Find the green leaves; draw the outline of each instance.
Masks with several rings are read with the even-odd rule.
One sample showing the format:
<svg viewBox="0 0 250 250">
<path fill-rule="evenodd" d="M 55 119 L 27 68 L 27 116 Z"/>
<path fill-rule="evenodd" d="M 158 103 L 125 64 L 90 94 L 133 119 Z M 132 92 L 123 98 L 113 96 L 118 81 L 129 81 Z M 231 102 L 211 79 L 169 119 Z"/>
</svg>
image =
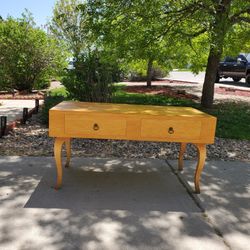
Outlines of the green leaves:
<svg viewBox="0 0 250 250">
<path fill-rule="evenodd" d="M 32 16 L 28 13 L 23 15 L 22 19 L 14 19 L 10 17 L 0 23 L 0 71 L 2 82 L 2 88 L 14 88 L 18 90 L 31 90 L 36 82 L 38 82 L 47 74 L 53 75 L 57 69 L 62 60 L 58 59 L 63 56 L 62 51 L 53 38 L 48 36 L 44 31 L 36 27 L 35 26 Z M 58 62 L 54 62 L 56 58 Z"/>
<path fill-rule="evenodd" d="M 116 66 L 108 62 L 99 60 L 103 57 L 97 52 L 91 52 L 89 53 L 85 53 L 78 57 L 78 60 L 74 63 L 75 69 L 71 70 L 67 73 L 63 79 L 63 83 L 69 93 L 69 97 L 80 101 L 101 102 L 105 102 L 110 101 L 113 89 L 112 86 L 112 82 L 114 81 Z"/>
<path fill-rule="evenodd" d="M 89 18 L 88 20 L 89 15 L 88 13 L 89 9 L 86 4 L 86 3 L 80 0 L 58 0 L 55 5 L 53 12 L 53 16 L 52 20 L 50 24 L 50 29 L 55 36 L 59 39 L 63 39 L 66 43 L 69 49 L 76 58 L 80 54 L 82 50 L 84 50 L 90 46 L 91 37 L 92 35 L 89 29 Z"/>
</svg>

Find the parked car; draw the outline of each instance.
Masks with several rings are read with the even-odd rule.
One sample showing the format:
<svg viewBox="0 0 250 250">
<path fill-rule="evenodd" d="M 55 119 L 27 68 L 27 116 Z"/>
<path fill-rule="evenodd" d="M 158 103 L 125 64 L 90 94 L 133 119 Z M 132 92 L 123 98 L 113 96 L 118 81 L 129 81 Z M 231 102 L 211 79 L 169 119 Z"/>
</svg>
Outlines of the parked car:
<svg viewBox="0 0 250 250">
<path fill-rule="evenodd" d="M 219 82 L 220 78 L 227 78 L 229 77 L 233 79 L 233 81 L 237 82 L 241 80 L 243 78 L 245 78 L 246 83 L 250 86 L 250 53 L 242 53 L 235 57 L 231 57 L 229 56 L 225 57 L 224 61 L 220 62 L 219 65 L 217 73 L 216 82 Z"/>
</svg>

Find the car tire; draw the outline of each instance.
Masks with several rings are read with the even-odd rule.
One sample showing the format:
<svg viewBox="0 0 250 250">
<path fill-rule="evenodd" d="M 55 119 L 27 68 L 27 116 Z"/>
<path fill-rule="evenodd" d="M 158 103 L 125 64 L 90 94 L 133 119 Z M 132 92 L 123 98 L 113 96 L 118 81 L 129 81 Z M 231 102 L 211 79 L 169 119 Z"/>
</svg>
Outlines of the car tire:
<svg viewBox="0 0 250 250">
<path fill-rule="evenodd" d="M 245 80 L 247 85 L 250 87 L 250 73 L 246 75 L 246 79 Z"/>
<path fill-rule="evenodd" d="M 234 77 L 232 78 L 234 82 L 238 82 L 242 79 L 239 77 Z"/>
<path fill-rule="evenodd" d="M 220 77 L 218 73 L 216 75 L 215 83 L 219 83 L 220 79 Z"/>
</svg>

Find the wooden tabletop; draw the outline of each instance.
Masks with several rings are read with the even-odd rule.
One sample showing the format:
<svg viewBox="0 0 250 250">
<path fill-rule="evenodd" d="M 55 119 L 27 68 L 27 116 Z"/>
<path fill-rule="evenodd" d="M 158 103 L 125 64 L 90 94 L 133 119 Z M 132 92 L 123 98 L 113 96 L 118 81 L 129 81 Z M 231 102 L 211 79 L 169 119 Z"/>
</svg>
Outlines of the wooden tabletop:
<svg viewBox="0 0 250 250">
<path fill-rule="evenodd" d="M 206 117 L 211 116 L 199 110 L 189 107 L 164 106 L 140 105 L 123 104 L 107 103 L 102 103 L 82 102 L 64 101 L 55 106 L 50 110 L 57 111 L 72 111 L 76 112 L 107 113 L 130 114 L 156 115 L 160 116 L 165 115 L 171 116 L 192 117 Z"/>
</svg>

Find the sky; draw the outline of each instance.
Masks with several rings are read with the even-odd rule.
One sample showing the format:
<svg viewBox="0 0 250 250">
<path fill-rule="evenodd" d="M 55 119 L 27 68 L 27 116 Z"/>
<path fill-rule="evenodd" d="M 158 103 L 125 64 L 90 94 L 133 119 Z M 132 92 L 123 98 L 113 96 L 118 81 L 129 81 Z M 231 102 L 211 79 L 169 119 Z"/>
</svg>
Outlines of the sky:
<svg viewBox="0 0 250 250">
<path fill-rule="evenodd" d="M 38 26 L 40 26 L 46 24 L 47 20 L 52 16 L 52 12 L 54 4 L 55 4 L 56 0 L 0 0 L 0 16 L 1 16 L 5 19 L 8 15 L 12 16 L 16 18 L 21 17 L 21 13 L 27 8 L 33 15 L 35 21 Z"/>
</svg>

